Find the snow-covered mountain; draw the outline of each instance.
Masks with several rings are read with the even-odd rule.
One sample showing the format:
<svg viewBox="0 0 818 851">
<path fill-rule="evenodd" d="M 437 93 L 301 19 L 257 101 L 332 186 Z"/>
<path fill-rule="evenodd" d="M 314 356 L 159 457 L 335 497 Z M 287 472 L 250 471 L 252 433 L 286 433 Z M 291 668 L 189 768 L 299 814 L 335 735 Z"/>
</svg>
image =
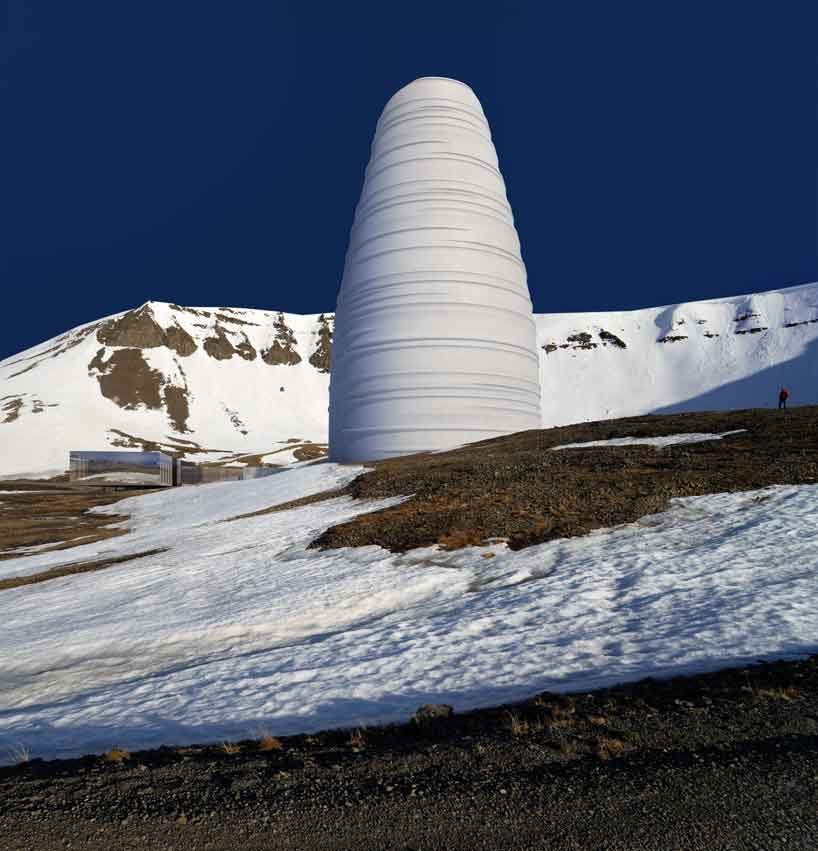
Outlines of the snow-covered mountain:
<svg viewBox="0 0 818 851">
<path fill-rule="evenodd" d="M 86 324 L 0 363 L 0 475 L 58 473 L 66 469 L 68 449 L 103 449 L 111 447 L 161 448 L 197 460 L 234 460 L 240 463 L 289 463 L 308 440 L 318 444 L 326 441 L 329 364 L 333 324 L 332 315 L 293 315 L 270 311 L 224 308 L 194 308 L 150 301 L 139 308 Z"/>
<path fill-rule="evenodd" d="M 164 448 L 196 460 L 283 463 L 312 454 L 326 441 L 329 374 L 334 317 L 330 314 L 303 316 L 263 310 L 187 307 L 150 301 L 138 308 L 81 326 L 0 363 L 0 475 L 60 473 L 66 467 L 68 450 L 139 446 Z M 774 291 L 635 311 L 538 315 L 537 319 L 543 395 L 543 422 L 546 426 L 656 412 L 767 406 L 775 404 L 779 386 L 788 386 L 792 404 L 818 403 L 818 283 Z"/>
</svg>

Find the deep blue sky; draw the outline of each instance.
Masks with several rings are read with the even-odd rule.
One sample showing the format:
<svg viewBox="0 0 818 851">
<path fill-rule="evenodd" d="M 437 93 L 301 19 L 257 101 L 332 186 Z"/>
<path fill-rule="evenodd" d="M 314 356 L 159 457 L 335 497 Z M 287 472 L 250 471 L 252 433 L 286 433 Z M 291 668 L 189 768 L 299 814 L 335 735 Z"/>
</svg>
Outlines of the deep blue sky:
<svg viewBox="0 0 818 851">
<path fill-rule="evenodd" d="M 818 279 L 818 43 L 812 3 L 458 2 L 178 2 L 44 2 L 11 0 L 0 43 L 0 279 L 5 310 L 0 358 L 79 323 L 153 299 L 310 312 L 333 310 L 349 229 L 377 116 L 391 93 L 419 75 L 453 76 L 470 84 L 481 100 L 492 128 L 522 243 L 537 312 L 637 307 L 779 287 Z"/>
</svg>

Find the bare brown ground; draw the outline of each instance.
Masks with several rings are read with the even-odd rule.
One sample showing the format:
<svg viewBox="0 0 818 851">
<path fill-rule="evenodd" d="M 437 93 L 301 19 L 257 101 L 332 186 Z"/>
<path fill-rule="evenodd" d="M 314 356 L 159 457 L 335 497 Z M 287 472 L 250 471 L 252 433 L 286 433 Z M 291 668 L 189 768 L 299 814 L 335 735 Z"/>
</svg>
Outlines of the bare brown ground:
<svg viewBox="0 0 818 851">
<path fill-rule="evenodd" d="M 9 578 L 0 580 L 0 591 L 41 583 L 49 580 L 82 573 L 97 571 L 109 567 L 133 561 L 148 556 L 166 552 L 168 548 L 156 548 L 142 552 L 104 559 L 62 565 L 34 574 Z"/>
<path fill-rule="evenodd" d="M 631 418 L 525 432 L 472 444 L 447 453 L 416 455 L 380 462 L 344 489 L 349 496 L 370 500 L 401 495 L 413 497 L 399 505 L 330 528 L 312 544 L 324 548 L 378 544 L 395 552 L 436 544 L 449 548 L 477 545 L 494 538 L 507 539 L 513 549 L 552 539 L 582 535 L 596 528 L 623 524 L 666 509 L 671 498 L 758 489 L 775 484 L 818 482 L 818 407 L 802 407 L 783 411 L 762 409 L 727 412 L 710 412 Z M 720 433 L 741 429 L 745 431 L 719 440 L 657 449 L 651 446 L 598 447 L 549 451 L 564 444 L 631 436 L 661 436 L 693 432 Z"/>
<path fill-rule="evenodd" d="M 346 489 L 334 489 L 310 495 L 278 504 L 262 509 L 229 518 L 222 522 L 230 522 L 247 518 L 280 512 L 316 503 L 346 495 Z"/>
<path fill-rule="evenodd" d="M 97 541 L 125 534 L 122 528 L 107 528 L 128 518 L 124 515 L 98 514 L 89 513 L 89 509 L 151 491 L 106 491 L 102 489 L 73 487 L 64 483 L 26 480 L 22 481 L 3 481 L 0 485 L 0 560 L 17 557 L 25 554 L 8 552 L 23 547 L 51 545 L 49 551 Z M 21 490 L 29 493 L 6 493 Z"/>
</svg>

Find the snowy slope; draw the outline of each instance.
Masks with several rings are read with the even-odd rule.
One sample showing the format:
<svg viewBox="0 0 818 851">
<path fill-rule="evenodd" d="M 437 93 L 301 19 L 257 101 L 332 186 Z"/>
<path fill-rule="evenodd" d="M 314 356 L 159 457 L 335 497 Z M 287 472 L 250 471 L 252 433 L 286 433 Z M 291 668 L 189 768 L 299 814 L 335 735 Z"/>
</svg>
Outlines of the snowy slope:
<svg viewBox="0 0 818 851">
<path fill-rule="evenodd" d="M 673 501 L 668 511 L 622 527 L 512 551 L 503 545 L 446 552 L 429 547 L 398 555 L 376 547 L 315 551 L 305 545 L 327 526 L 389 503 L 355 503 L 345 498 L 229 522 L 219 521 L 344 483 L 361 470 L 322 462 L 287 469 L 266 479 L 172 490 L 130 499 L 102 510 L 131 514 L 129 535 L 66 550 L 0 562 L 0 578 L 42 571 L 58 564 L 164 548 L 168 550 L 98 571 L 0 591 L 0 696 L 0 763 L 17 747 L 27 747 L 33 756 L 68 756 L 120 746 L 129 748 L 258 737 L 262 729 L 277 734 L 406 719 L 421 703 L 451 702 L 457 710 L 520 698 L 542 690 L 581 690 L 649 675 L 667 675 L 818 651 L 818 609 L 813 602 L 817 574 L 818 486 L 779 486 L 760 492 L 723 494 Z"/>
<path fill-rule="evenodd" d="M 143 307 L 80 327 L 0 363 L 0 475 L 62 473 L 70 449 L 100 449 L 153 442 L 168 450 L 185 451 L 195 460 L 248 456 L 261 456 L 270 464 L 295 460 L 287 439 L 326 442 L 332 316 L 281 314 L 273 311 L 220 308 L 189 308 L 151 301 Z M 544 426 L 662 411 L 772 406 L 782 383 L 791 390 L 790 404 L 818 403 L 818 283 L 770 292 L 626 312 L 536 315 Z"/>
<path fill-rule="evenodd" d="M 550 426 L 657 412 L 672 412 L 763 407 L 777 404 L 777 392 L 783 384 L 791 391 L 791 404 L 816 404 L 818 397 L 818 286 L 814 283 L 770 292 L 633 311 L 537 316 L 540 352 L 544 425 Z"/>
</svg>

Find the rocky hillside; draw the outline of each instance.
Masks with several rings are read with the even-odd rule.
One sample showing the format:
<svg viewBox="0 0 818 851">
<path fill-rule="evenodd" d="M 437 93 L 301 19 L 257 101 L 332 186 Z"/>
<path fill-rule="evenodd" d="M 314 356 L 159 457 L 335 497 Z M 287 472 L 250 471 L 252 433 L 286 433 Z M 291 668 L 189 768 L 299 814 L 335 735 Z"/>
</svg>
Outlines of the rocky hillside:
<svg viewBox="0 0 818 851">
<path fill-rule="evenodd" d="M 0 363 L 0 475 L 58 473 L 65 469 L 68 450 L 119 447 L 159 448 L 196 460 L 242 463 L 283 463 L 320 454 L 326 435 L 329 365 L 334 317 L 329 315 L 296 316 L 279 312 L 225 308 L 195 308 L 150 301 L 138 308 L 82 326 Z"/>
<path fill-rule="evenodd" d="M 140 446 L 163 449 L 198 460 L 246 463 L 285 463 L 319 454 L 327 437 L 327 405 L 334 316 L 327 314 L 302 316 L 271 311 L 227 308 L 195 308 L 149 301 L 139 308 L 82 326 L 0 363 L 0 475 L 56 474 L 65 469 L 68 450 Z M 818 403 L 818 283 L 776 291 L 626 312 L 537 315 L 541 368 L 543 424 L 549 426 L 658 412 L 774 406 L 779 386 L 789 387 L 792 405 Z"/>
</svg>

